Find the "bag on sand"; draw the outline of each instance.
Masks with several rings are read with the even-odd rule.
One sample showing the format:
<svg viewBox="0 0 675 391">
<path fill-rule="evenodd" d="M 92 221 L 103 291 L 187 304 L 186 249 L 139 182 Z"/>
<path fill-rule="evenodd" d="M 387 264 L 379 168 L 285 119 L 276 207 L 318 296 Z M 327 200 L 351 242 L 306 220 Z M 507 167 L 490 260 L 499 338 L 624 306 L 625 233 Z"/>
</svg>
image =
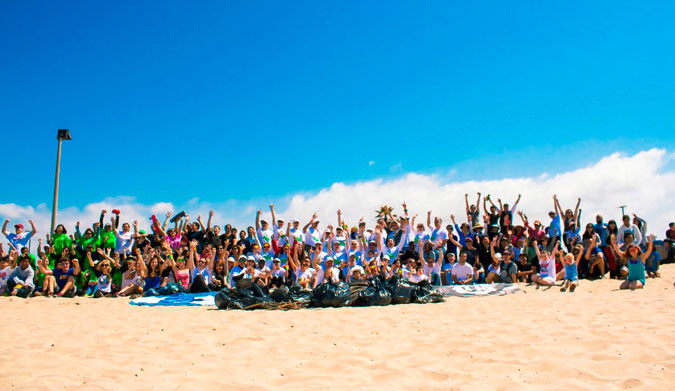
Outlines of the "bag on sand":
<svg viewBox="0 0 675 391">
<path fill-rule="evenodd" d="M 384 285 L 379 278 L 375 278 L 369 281 L 372 283 L 364 290 L 359 293 L 359 297 L 366 306 L 383 306 L 391 304 L 392 300 L 391 293 L 386 289 Z"/>
<path fill-rule="evenodd" d="M 388 280 L 386 286 L 390 293 L 392 297 L 392 304 L 406 304 L 411 303 L 416 295 L 417 286 L 413 284 L 401 279 L 397 276 L 394 276 Z"/>
<path fill-rule="evenodd" d="M 310 289 L 305 289 L 298 285 L 294 285 L 289 292 L 291 300 L 296 303 L 309 306 L 312 302 L 313 298 L 313 291 Z"/>
<path fill-rule="evenodd" d="M 441 292 L 433 287 L 429 281 L 422 281 L 418 283 L 414 294 L 415 299 L 414 302 L 421 303 L 434 303 L 441 302 L 445 301 Z"/>
<path fill-rule="evenodd" d="M 351 305 L 351 296 L 348 284 L 341 282 L 335 284 L 333 281 L 321 284 L 314 289 L 313 305 L 319 307 L 341 307 Z"/>
</svg>

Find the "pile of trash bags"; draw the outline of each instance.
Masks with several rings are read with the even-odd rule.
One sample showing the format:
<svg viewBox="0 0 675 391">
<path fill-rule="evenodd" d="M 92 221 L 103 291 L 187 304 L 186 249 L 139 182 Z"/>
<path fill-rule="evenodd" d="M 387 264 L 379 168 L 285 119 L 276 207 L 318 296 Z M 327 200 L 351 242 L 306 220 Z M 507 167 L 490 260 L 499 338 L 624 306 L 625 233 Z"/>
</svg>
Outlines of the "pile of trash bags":
<svg viewBox="0 0 675 391">
<path fill-rule="evenodd" d="M 220 309 L 292 309 L 306 307 L 380 306 L 394 304 L 423 303 L 444 302 L 443 294 L 426 281 L 417 284 L 406 281 L 395 276 L 387 280 L 376 278 L 365 281 L 348 284 L 344 282 L 325 282 L 312 289 L 305 289 L 297 285 L 290 288 L 283 286 L 269 290 L 254 283 L 250 280 L 241 280 L 237 282 L 236 288 L 223 288 L 215 297 L 215 304 Z"/>
</svg>

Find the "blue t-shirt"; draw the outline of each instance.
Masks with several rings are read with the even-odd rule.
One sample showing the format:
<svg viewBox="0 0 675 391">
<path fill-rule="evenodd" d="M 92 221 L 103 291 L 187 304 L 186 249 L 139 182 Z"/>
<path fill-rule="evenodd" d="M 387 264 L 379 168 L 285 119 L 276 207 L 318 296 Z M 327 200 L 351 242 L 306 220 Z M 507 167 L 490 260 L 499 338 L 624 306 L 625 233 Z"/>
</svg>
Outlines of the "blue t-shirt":
<svg viewBox="0 0 675 391">
<path fill-rule="evenodd" d="M 74 275 L 74 270 L 73 268 L 69 268 L 66 272 L 63 272 L 63 270 L 59 268 L 55 268 L 52 272 L 54 277 L 56 280 L 57 285 L 59 289 L 60 290 L 64 288 L 67 282 L 69 277 Z"/>
<path fill-rule="evenodd" d="M 599 236 L 600 238 L 600 246 L 606 246 L 606 240 L 608 235 L 608 231 L 607 227 L 605 223 L 600 223 L 602 224 L 593 224 L 594 230 Z"/>
</svg>

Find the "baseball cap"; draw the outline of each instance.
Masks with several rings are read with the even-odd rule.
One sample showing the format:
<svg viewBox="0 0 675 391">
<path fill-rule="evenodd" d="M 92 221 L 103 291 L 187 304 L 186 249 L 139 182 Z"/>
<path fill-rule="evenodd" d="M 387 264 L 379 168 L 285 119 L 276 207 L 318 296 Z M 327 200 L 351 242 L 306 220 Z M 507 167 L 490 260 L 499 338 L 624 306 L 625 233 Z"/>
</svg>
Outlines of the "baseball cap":
<svg viewBox="0 0 675 391">
<path fill-rule="evenodd" d="M 22 228 L 23 230 L 24 226 L 21 224 L 17 224 L 16 223 L 15 228 Z"/>
<path fill-rule="evenodd" d="M 501 253 L 495 253 L 495 257 L 500 260 L 504 259 L 503 258 Z"/>
<path fill-rule="evenodd" d="M 255 261 L 255 258 L 253 256 L 249 256 L 245 259 L 248 261 Z"/>
</svg>

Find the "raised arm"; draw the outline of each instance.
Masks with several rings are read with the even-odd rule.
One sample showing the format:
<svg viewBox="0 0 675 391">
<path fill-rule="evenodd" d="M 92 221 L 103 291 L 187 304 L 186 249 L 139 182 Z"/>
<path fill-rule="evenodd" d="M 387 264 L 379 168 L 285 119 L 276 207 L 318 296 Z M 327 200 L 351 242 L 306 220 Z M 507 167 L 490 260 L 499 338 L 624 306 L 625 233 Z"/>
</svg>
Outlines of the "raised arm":
<svg viewBox="0 0 675 391">
<path fill-rule="evenodd" d="M 256 210 L 256 223 L 255 221 L 256 234 L 260 229 L 261 228 L 260 221 L 260 217 L 262 210 L 258 210 L 257 212 Z"/>
<path fill-rule="evenodd" d="M 35 235 L 38 231 L 34 222 L 32 219 L 28 220 L 28 221 L 31 226 L 32 230 L 32 234 L 30 235 Z"/>
<path fill-rule="evenodd" d="M 588 259 L 590 258 L 591 253 L 592 249 L 596 247 L 597 239 L 597 235 L 594 234 L 591 239 L 591 241 L 588 247 L 585 252 L 585 258 Z"/>
<path fill-rule="evenodd" d="M 427 213 L 427 227 L 431 230 L 435 229 L 434 228 L 431 224 L 431 211 L 430 209 Z"/>
<path fill-rule="evenodd" d="M 116 238 L 119 238 L 119 233 L 115 224 L 116 224 L 115 217 L 111 217 L 112 230 Z"/>
<path fill-rule="evenodd" d="M 576 204 L 574 212 L 574 220 L 573 220 L 577 225 L 577 227 L 580 227 L 578 219 L 579 219 L 580 215 L 579 216 L 580 210 L 580 206 L 581 198 L 579 197 Z"/>
<path fill-rule="evenodd" d="M 315 212 L 312 217 L 308 223 L 303 227 L 302 232 L 305 233 L 309 227 L 315 220 L 317 216 L 317 215 Z"/>
<path fill-rule="evenodd" d="M 654 235 L 650 235 L 648 239 L 648 244 L 646 252 L 641 255 L 641 259 L 644 264 L 647 259 L 648 259 L 652 252 L 653 251 L 653 247 Z"/>
<path fill-rule="evenodd" d="M 172 214 L 169 210 L 166 214 L 165 219 L 162 225 L 162 231 L 166 231 L 168 223 L 171 217 L 171 213 Z"/>
<path fill-rule="evenodd" d="M 8 234 L 7 230 L 7 226 L 10 221 L 9 219 L 6 219 L 3 224 L 2 227 L 2 231 L 3 235 L 7 236 Z"/>
<path fill-rule="evenodd" d="M 194 240 L 192 240 L 189 245 L 189 254 L 187 262 L 187 266 L 190 271 L 192 271 L 195 267 L 196 248 L 198 243 Z"/>
<path fill-rule="evenodd" d="M 483 199 L 483 203 L 484 215 L 489 215 L 489 213 L 487 207 L 487 197 L 484 197 Z"/>
<path fill-rule="evenodd" d="M 212 219 L 215 213 L 215 212 L 213 209 L 209 211 L 209 216 L 208 218 L 206 231 L 211 231 L 211 227 Z"/>
<path fill-rule="evenodd" d="M 465 194 L 464 201 L 465 199 L 465 209 L 467 216 L 470 214 L 470 210 L 468 200 L 468 194 Z"/>
</svg>

